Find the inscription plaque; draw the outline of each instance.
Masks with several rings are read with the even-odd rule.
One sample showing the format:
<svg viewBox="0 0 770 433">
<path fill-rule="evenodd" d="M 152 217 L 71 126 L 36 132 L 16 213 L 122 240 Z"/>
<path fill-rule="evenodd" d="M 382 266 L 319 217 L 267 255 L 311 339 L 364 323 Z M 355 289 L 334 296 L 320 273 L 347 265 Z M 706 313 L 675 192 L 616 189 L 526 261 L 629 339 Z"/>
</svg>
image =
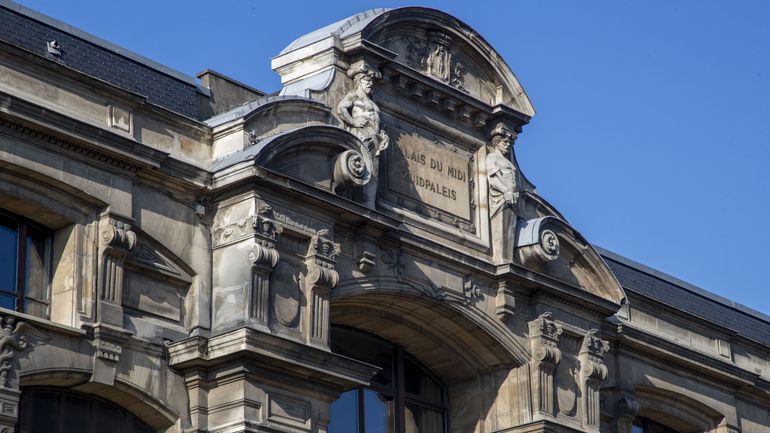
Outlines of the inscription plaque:
<svg viewBox="0 0 770 433">
<path fill-rule="evenodd" d="M 470 154 L 461 150 L 448 148 L 442 145 L 428 141 L 416 135 L 402 135 L 396 142 L 391 154 L 389 182 L 389 190 L 426 204 L 468 221 L 471 215 L 470 184 Z"/>
</svg>

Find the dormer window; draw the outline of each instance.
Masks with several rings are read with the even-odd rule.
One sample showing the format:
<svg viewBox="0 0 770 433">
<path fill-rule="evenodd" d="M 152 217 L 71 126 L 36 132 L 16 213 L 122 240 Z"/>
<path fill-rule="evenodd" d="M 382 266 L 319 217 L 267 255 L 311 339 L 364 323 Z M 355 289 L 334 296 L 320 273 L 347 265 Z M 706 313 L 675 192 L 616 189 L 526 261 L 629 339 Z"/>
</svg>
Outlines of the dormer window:
<svg viewBox="0 0 770 433">
<path fill-rule="evenodd" d="M 0 307 L 22 312 L 41 317 L 47 318 L 49 313 L 49 302 L 51 251 L 51 233 L 45 228 L 11 212 L 0 210 Z"/>
</svg>

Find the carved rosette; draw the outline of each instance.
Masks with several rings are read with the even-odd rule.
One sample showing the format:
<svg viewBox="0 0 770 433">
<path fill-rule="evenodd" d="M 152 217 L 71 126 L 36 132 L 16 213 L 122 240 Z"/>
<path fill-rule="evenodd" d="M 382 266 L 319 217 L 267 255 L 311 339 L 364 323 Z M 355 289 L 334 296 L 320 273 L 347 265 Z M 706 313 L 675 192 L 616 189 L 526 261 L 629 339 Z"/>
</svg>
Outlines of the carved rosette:
<svg viewBox="0 0 770 433">
<path fill-rule="evenodd" d="M 248 253 L 248 259 L 252 266 L 249 306 L 249 317 L 258 326 L 267 326 L 268 322 L 270 291 L 270 274 L 279 261 L 279 252 L 275 249 L 278 235 L 283 231 L 282 226 L 275 220 L 272 208 L 266 204 L 262 204 L 252 219 L 252 226 L 254 233 L 255 244 Z"/>
<path fill-rule="evenodd" d="M 579 354 L 579 358 L 581 366 L 580 372 L 584 398 L 584 413 L 585 415 L 584 424 L 589 428 L 598 430 L 600 419 L 600 398 L 599 385 L 607 378 L 608 369 L 603 363 L 604 354 L 609 350 L 609 345 L 607 341 L 601 340 L 598 336 L 598 330 L 592 329 L 587 332 L 584 338 Z"/>
<path fill-rule="evenodd" d="M 339 276 L 335 268 L 336 258 L 341 252 L 340 245 L 329 238 L 329 229 L 321 229 L 311 238 L 308 253 L 309 264 L 305 282 L 310 293 L 311 305 L 311 316 L 309 334 L 310 342 L 322 346 L 328 346 L 329 314 L 329 292 L 338 284 Z"/>
<path fill-rule="evenodd" d="M 563 331 L 561 325 L 554 321 L 551 312 L 545 312 L 529 323 L 530 338 L 532 346 L 533 402 L 535 411 L 543 415 L 552 416 L 554 412 L 555 389 L 554 384 L 554 370 L 561 360 L 562 354 L 558 347 L 559 338 Z"/>
</svg>

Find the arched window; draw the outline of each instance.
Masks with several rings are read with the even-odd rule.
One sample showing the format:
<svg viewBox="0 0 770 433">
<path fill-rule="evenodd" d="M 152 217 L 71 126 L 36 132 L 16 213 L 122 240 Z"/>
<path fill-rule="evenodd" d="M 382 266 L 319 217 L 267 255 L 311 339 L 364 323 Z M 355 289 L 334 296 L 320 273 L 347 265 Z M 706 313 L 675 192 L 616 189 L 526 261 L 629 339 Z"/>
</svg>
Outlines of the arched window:
<svg viewBox="0 0 770 433">
<path fill-rule="evenodd" d="M 446 390 L 435 375 L 400 347 L 370 334 L 347 327 L 333 326 L 331 332 L 331 345 L 333 352 L 380 367 L 381 371 L 373 378 L 371 386 L 348 391 L 332 404 L 329 433 L 446 433 L 447 407 Z"/>
<path fill-rule="evenodd" d="M 632 425 L 632 433 L 679 433 L 679 432 L 660 423 L 654 421 L 650 419 L 643 417 L 637 417 L 634 421 Z"/>
<path fill-rule="evenodd" d="M 6 308 L 42 317 L 48 317 L 51 253 L 51 232 L 43 227 L 10 212 L 0 209 L 0 307 Z"/>
<path fill-rule="evenodd" d="M 156 431 L 139 418 L 123 408 L 90 395 L 55 389 L 40 389 L 30 388 L 22 390 L 19 406 L 19 418 L 17 432 L 22 433 L 97 433 L 101 432 L 120 433 L 151 433 Z"/>
</svg>

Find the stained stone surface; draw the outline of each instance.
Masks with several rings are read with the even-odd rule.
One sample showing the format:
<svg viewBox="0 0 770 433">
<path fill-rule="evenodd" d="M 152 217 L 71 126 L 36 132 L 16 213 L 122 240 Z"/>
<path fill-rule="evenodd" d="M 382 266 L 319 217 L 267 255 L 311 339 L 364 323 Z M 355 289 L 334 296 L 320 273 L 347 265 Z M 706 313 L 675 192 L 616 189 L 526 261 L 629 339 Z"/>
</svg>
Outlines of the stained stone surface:
<svg viewBox="0 0 770 433">
<path fill-rule="evenodd" d="M 443 385 L 448 432 L 586 432 L 631 433 L 638 417 L 661 423 L 681 433 L 770 433 L 770 319 L 594 246 L 529 184 L 515 158 L 516 146 L 527 145 L 526 130 L 534 110 L 520 83 L 492 47 L 461 21 L 437 10 L 416 7 L 368 10 L 298 38 L 271 61 L 285 87 L 271 97 L 211 70 L 201 75 L 211 90 L 184 75 L 5 0 L 0 2 L 0 72 L 0 213 L 50 234 L 50 276 L 49 297 L 37 313 L 0 309 L 0 430 L 13 431 L 23 397 L 49 393 L 62 402 L 74 393 L 97 406 L 115 404 L 145 422 L 144 430 L 173 433 L 254 431 L 326 433 L 334 423 L 330 407 L 344 391 L 368 386 L 378 373 L 376 355 L 357 360 L 334 351 L 351 342 L 336 340 L 333 329 L 370 333 L 396 347 Z M 397 411 L 398 425 L 420 425 L 419 413 Z M 51 37 L 59 41 L 60 54 L 48 50 Z"/>
</svg>

